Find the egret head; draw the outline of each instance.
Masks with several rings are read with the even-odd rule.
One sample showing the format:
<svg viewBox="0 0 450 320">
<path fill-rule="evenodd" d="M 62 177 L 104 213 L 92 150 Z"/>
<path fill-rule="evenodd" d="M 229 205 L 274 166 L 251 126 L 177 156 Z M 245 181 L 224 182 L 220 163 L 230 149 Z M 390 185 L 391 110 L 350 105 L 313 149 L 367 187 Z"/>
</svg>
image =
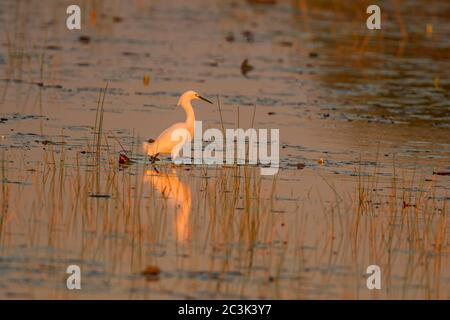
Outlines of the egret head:
<svg viewBox="0 0 450 320">
<path fill-rule="evenodd" d="M 196 99 L 202 100 L 211 104 L 213 103 L 209 100 L 203 97 L 196 92 L 191 90 L 184 92 L 181 96 L 178 102 L 178 105 L 183 105 L 183 103 L 189 102 Z"/>
</svg>

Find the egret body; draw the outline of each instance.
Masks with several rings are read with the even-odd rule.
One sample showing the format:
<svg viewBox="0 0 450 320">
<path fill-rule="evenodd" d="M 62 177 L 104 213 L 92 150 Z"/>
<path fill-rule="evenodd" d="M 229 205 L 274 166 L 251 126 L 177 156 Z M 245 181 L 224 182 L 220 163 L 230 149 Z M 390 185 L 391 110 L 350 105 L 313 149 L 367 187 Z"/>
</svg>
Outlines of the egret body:
<svg viewBox="0 0 450 320">
<path fill-rule="evenodd" d="M 183 93 L 180 98 L 177 105 L 182 107 L 186 114 L 186 120 L 183 122 L 176 123 L 166 129 L 152 142 L 144 142 L 143 147 L 148 156 L 154 156 L 158 154 L 174 154 L 176 156 L 183 145 L 191 140 L 194 135 L 195 125 L 195 116 L 191 101 L 193 100 L 200 99 L 212 104 L 212 102 L 196 93 L 197 92 L 191 90 Z"/>
</svg>

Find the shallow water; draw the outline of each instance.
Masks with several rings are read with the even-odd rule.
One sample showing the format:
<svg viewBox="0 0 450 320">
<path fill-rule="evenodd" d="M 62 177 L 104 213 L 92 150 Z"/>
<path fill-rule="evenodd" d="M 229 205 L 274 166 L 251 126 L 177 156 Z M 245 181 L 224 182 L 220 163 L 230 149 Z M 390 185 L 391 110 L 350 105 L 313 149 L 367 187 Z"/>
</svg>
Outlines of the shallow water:
<svg viewBox="0 0 450 320">
<path fill-rule="evenodd" d="M 365 28 L 365 3 L 334 2 L 280 1 L 274 5 L 256 4 L 252 1 L 214 1 L 196 0 L 181 4 L 175 1 L 98 2 L 96 8 L 86 2 L 81 32 L 65 29 L 65 6 L 53 1 L 3 1 L 0 7 L 0 25 L 4 26 L 0 50 L 0 77 L 2 176 L 2 215 L 0 235 L 0 296 L 6 298 L 442 298 L 450 298 L 448 217 L 449 176 L 432 173 L 450 171 L 449 45 L 449 3 L 445 1 L 413 1 L 397 6 L 395 1 L 383 8 L 383 31 L 371 32 Z M 155 165 L 157 172 L 142 161 L 123 169 L 117 165 L 121 145 L 128 151 L 140 152 L 140 142 L 152 138 L 173 122 L 183 119 L 184 113 L 175 107 L 179 94 L 192 88 L 214 101 L 220 95 L 224 127 L 251 127 L 255 104 L 255 128 L 280 128 L 280 172 L 276 178 L 259 176 L 259 168 L 235 167 L 173 166 L 165 159 Z M 99 94 L 107 81 L 100 166 L 96 161 L 93 134 Z M 222 128 L 218 107 L 195 102 L 196 118 L 202 120 L 204 128 Z M 375 292 L 365 289 L 365 268 L 370 264 L 379 264 L 385 272 L 383 290 Z M 83 289 L 77 293 L 65 289 L 66 266 L 77 263 L 83 269 Z M 152 278 L 140 274 L 147 266 L 158 266 L 162 273 Z M 255 68 L 243 76 L 240 66 L 245 58 Z M 142 80 L 145 74 L 151 78 L 147 87 Z M 432 34 L 426 32 L 426 24 L 432 24 Z"/>
</svg>

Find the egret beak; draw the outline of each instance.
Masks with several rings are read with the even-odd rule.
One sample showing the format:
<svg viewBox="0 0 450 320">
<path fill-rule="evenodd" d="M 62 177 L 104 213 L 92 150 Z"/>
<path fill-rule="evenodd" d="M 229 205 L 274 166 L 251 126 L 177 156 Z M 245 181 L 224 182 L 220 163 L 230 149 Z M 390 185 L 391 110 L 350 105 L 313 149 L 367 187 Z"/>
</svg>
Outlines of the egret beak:
<svg viewBox="0 0 450 320">
<path fill-rule="evenodd" d="M 198 98 L 202 100 L 211 104 L 212 104 L 214 103 L 209 100 L 199 95 L 198 94 Z"/>
</svg>

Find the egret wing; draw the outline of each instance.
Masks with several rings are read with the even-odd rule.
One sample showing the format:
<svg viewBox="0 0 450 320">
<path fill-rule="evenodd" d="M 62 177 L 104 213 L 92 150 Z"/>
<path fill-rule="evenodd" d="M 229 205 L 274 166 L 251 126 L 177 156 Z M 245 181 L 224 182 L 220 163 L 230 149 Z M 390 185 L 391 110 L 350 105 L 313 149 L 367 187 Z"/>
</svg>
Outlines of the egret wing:
<svg viewBox="0 0 450 320">
<path fill-rule="evenodd" d="M 144 149 L 148 155 L 153 155 L 159 153 L 172 153 L 173 148 L 183 144 L 186 140 L 190 140 L 190 134 L 186 127 L 185 123 L 176 123 L 163 131 L 153 143 L 144 143 Z"/>
</svg>

